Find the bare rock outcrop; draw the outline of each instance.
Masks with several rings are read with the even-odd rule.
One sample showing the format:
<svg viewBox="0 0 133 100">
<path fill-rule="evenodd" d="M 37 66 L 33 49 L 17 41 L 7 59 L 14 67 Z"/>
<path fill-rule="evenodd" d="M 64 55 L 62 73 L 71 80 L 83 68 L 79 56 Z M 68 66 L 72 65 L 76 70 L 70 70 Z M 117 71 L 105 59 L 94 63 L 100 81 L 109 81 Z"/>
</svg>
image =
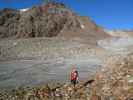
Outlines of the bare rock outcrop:
<svg viewBox="0 0 133 100">
<path fill-rule="evenodd" d="M 43 9 L 38 7 L 34 7 L 26 12 L 22 14 L 22 15 L 19 21 L 20 24 L 18 26 L 18 30 L 17 37 L 44 37 L 42 36 L 47 37 L 51 37 L 56 36 L 65 28 L 67 29 L 80 28 L 80 22 L 79 24 L 77 17 L 76 19 L 76 15 L 74 15 L 71 11 L 66 8 L 58 8 L 53 5 L 52 7 L 47 8 L 47 10 L 49 11 L 44 10 L 46 9 L 44 5 Z M 45 6 L 47 7 L 47 5 Z"/>
<path fill-rule="evenodd" d="M 10 37 L 14 36 L 20 38 L 37 37 L 50 37 L 57 36 L 63 29 L 70 30 L 77 28 L 78 30 L 80 27 L 80 23 L 78 20 L 77 15 L 63 5 L 59 3 L 48 3 L 47 5 L 37 6 L 31 8 L 25 11 L 24 12 L 11 9 L 4 9 L 0 11 L 0 36 L 1 38 L 6 37 Z"/>
<path fill-rule="evenodd" d="M 18 21 L 20 17 L 19 11 L 12 9 L 4 8 L 6 9 L 1 10 L 0 13 L 0 38 L 9 37 L 14 36 L 18 33 L 17 32 Z"/>
</svg>

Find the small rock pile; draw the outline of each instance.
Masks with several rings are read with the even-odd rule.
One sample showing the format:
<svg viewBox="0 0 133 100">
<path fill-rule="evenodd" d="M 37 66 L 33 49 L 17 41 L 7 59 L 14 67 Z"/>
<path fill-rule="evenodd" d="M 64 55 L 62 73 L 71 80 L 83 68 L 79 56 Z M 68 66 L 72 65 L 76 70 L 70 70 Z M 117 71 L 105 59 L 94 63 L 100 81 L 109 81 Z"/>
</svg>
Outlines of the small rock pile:
<svg viewBox="0 0 133 100">
<path fill-rule="evenodd" d="M 98 72 L 96 76 L 95 81 L 92 86 L 91 97 L 91 99 L 89 100 L 133 100 L 133 55 L 128 55 L 130 56 L 124 57 L 124 58 L 120 56 L 114 57 L 109 58 L 106 63 L 105 65 L 100 72 Z"/>
</svg>

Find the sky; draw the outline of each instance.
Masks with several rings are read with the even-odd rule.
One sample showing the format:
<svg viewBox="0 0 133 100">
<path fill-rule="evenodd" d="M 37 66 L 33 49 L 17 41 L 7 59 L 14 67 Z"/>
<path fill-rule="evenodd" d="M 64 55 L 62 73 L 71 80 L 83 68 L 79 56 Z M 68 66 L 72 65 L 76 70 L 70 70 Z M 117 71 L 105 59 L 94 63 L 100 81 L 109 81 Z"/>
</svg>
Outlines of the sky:
<svg viewBox="0 0 133 100">
<path fill-rule="evenodd" d="M 88 16 L 98 25 L 99 25 L 104 28 L 109 29 L 124 29 L 129 30 L 133 29 L 133 0 L 58 0 L 64 2 L 67 6 L 68 7 L 72 9 L 73 11 L 82 16 Z M 0 9 L 7 8 L 12 8 L 19 9 L 32 7 L 34 5 L 38 5 L 42 4 L 42 0 L 0 0 Z"/>
</svg>

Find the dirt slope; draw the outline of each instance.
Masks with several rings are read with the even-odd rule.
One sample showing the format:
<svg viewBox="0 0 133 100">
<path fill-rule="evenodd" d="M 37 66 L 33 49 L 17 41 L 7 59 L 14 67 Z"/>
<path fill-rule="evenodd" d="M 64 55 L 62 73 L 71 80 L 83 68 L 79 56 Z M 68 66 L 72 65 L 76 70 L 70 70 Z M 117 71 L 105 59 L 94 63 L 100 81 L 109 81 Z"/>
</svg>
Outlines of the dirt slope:
<svg viewBox="0 0 133 100">
<path fill-rule="evenodd" d="M 89 17 L 79 16 L 78 19 L 80 23 L 80 27 L 82 27 L 74 30 L 61 31 L 61 33 L 57 35 L 63 37 L 70 39 L 76 40 L 77 41 L 81 41 L 81 42 L 95 45 L 98 39 L 99 40 L 106 38 L 111 36 L 109 35 L 100 27 L 95 24 L 96 23 L 92 21 Z"/>
</svg>

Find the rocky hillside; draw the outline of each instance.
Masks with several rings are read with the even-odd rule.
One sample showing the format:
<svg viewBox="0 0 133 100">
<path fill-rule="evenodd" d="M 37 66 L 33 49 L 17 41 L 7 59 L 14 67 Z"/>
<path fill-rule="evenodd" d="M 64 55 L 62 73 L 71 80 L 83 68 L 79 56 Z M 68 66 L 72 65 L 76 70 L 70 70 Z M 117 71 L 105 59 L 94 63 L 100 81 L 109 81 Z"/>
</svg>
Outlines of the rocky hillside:
<svg viewBox="0 0 133 100">
<path fill-rule="evenodd" d="M 21 38 L 19 37 L 40 37 L 44 36 L 48 37 L 57 36 L 60 32 L 61 30 L 65 29 L 69 29 L 80 28 L 80 24 L 75 14 L 73 13 L 69 10 L 63 5 L 59 4 L 52 3 L 45 5 L 45 6 L 33 7 L 27 10 L 23 11 L 19 11 L 11 9 L 5 9 L 1 10 L 0 15 L 0 32 L 1 38 L 5 37 L 9 37 L 14 36 Z"/>
<path fill-rule="evenodd" d="M 1 10 L 0 13 L 0 38 L 7 37 L 15 36 L 17 33 L 17 27 L 19 23 L 18 22 L 20 18 L 20 14 L 19 11 L 12 9 L 6 9 L 8 8 Z"/>
<path fill-rule="evenodd" d="M 93 22 L 89 19 L 84 17 L 80 17 L 67 8 L 66 9 L 65 5 L 57 3 L 48 3 L 47 5 L 37 6 L 33 7 L 29 9 L 23 10 L 17 11 L 19 10 L 9 9 L 4 9 L 0 11 L 0 38 L 9 37 L 25 38 L 30 37 L 45 37 L 62 36 L 66 36 L 70 37 L 74 36 L 93 37 L 100 37 L 98 36 L 104 37 L 108 36 L 104 31 Z"/>
<path fill-rule="evenodd" d="M 119 56 L 111 57 L 106 61 L 106 63 L 102 69 L 96 74 L 95 78 L 90 80 L 86 80 L 85 82 L 81 82 L 78 84 L 77 84 L 75 88 L 70 84 L 66 83 L 67 84 L 50 84 L 34 88 L 29 87 L 25 88 L 21 88 L 15 89 L 11 91 L 0 91 L 0 99 L 3 100 L 133 100 L 133 61 L 133 57 L 131 54 L 130 56 L 124 57 Z"/>
<path fill-rule="evenodd" d="M 133 100 L 133 54 L 132 56 L 131 54 L 126 57 L 118 56 L 108 58 L 108 59 L 105 64 L 103 68 L 98 72 L 95 78 L 95 81 L 92 86 L 91 97 L 91 99 L 89 100 Z"/>
</svg>

